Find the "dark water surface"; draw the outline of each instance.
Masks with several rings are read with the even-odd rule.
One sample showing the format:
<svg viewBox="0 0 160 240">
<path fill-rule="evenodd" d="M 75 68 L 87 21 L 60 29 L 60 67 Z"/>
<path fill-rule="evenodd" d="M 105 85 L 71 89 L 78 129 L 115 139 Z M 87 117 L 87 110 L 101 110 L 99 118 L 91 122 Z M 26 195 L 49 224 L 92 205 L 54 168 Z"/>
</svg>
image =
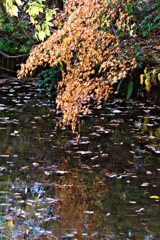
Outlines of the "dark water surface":
<svg viewBox="0 0 160 240">
<path fill-rule="evenodd" d="M 0 87 L 0 239 L 132 239 L 160 239 L 160 204 L 159 200 L 160 194 L 160 107 L 151 101 L 143 104 L 137 101 L 126 102 L 120 99 L 110 100 L 100 109 L 94 109 L 93 115 L 82 118 L 83 123 L 80 141 L 76 143 L 76 136 L 67 128 L 55 130 L 55 126 L 59 116 L 55 114 L 55 108 L 54 101 L 49 98 L 45 98 L 45 89 L 38 89 L 33 82 L 19 82 L 15 80 Z"/>
</svg>

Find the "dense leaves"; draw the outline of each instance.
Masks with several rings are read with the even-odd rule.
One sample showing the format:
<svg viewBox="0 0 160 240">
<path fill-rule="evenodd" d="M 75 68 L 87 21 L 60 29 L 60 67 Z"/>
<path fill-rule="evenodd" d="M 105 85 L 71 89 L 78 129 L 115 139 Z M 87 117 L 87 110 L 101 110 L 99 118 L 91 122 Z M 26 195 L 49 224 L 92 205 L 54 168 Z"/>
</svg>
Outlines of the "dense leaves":
<svg viewBox="0 0 160 240">
<path fill-rule="evenodd" d="M 77 120 L 77 116 L 80 112 L 84 115 L 90 113 L 89 104 L 90 100 L 94 98 L 99 105 L 102 99 L 106 100 L 111 91 L 110 87 L 119 80 L 126 77 L 129 72 L 137 66 L 135 58 L 131 57 L 130 53 L 122 53 L 120 43 L 114 28 L 116 26 L 123 35 L 123 33 L 128 25 L 131 18 L 124 9 L 127 2 L 123 0 L 120 4 L 116 1 L 112 1 L 112 4 L 101 0 L 85 1 L 79 1 L 77 6 L 75 1 L 71 2 L 66 0 L 66 16 L 69 16 L 68 19 L 61 28 L 57 31 L 45 42 L 35 47 L 32 51 L 26 63 L 27 64 L 22 64 L 21 69 L 18 74 L 19 78 L 25 76 L 29 73 L 32 74 L 35 69 L 40 65 L 44 65 L 48 64 L 52 67 L 60 63 L 62 67 L 66 64 L 66 71 L 62 71 L 62 80 L 59 84 L 59 90 L 57 98 L 57 108 L 61 109 L 63 113 L 63 124 L 68 125 L 72 121 L 72 130 L 75 130 Z M 87 101 L 87 106 L 82 104 Z"/>
</svg>

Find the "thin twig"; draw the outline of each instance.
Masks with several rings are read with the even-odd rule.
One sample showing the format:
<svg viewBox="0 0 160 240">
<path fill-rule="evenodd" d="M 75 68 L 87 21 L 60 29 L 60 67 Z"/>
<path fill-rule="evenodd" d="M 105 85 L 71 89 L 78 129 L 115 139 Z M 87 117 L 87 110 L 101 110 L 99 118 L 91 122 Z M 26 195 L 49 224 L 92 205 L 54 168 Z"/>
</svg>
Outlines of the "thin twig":
<svg viewBox="0 0 160 240">
<path fill-rule="evenodd" d="M 20 55 L 14 56 L 10 56 L 0 51 L 0 54 L 4 55 L 6 58 L 17 58 L 27 56 L 29 56 L 29 54 Z"/>
</svg>

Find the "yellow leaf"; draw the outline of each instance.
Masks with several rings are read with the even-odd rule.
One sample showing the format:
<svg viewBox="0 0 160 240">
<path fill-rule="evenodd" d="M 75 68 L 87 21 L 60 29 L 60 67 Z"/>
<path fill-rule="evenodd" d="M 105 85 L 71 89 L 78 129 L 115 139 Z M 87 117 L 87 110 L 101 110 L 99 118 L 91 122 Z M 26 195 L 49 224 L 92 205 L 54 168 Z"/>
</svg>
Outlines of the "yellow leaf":
<svg viewBox="0 0 160 240">
<path fill-rule="evenodd" d="M 14 226 L 13 221 L 14 220 L 9 220 L 7 223 L 7 224 L 9 227 L 13 227 Z"/>
<path fill-rule="evenodd" d="M 18 6 L 13 5 L 13 7 L 11 9 L 13 15 L 18 17 L 18 11 L 19 11 L 17 7 Z"/>
<path fill-rule="evenodd" d="M 142 73 L 140 76 L 140 84 L 143 85 L 143 79 L 144 75 Z"/>
<path fill-rule="evenodd" d="M 157 199 L 159 199 L 159 196 L 150 196 L 150 198 Z"/>
<path fill-rule="evenodd" d="M 145 75 L 147 72 L 147 66 L 144 70 Z"/>
<path fill-rule="evenodd" d="M 20 5 L 18 6 L 22 5 L 22 4 L 21 0 L 16 0 L 17 5 Z"/>
<path fill-rule="evenodd" d="M 46 35 L 44 31 L 40 31 L 38 34 L 39 39 L 43 41 L 44 41 L 44 39 Z"/>
<path fill-rule="evenodd" d="M 151 82 L 155 85 L 156 85 L 156 80 L 152 79 L 151 78 Z"/>
<path fill-rule="evenodd" d="M 158 75 L 158 79 L 160 82 L 160 72 Z"/>
</svg>

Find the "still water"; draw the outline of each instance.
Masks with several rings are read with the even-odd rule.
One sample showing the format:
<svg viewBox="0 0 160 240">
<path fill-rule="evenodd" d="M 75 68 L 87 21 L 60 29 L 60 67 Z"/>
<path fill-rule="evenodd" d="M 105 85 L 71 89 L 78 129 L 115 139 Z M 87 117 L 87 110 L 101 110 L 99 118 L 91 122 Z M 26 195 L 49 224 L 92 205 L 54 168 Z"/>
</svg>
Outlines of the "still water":
<svg viewBox="0 0 160 240">
<path fill-rule="evenodd" d="M 83 123 L 79 142 L 76 141 L 76 135 L 72 133 L 69 127 L 55 130 L 55 126 L 60 116 L 55 114 L 55 103 L 53 99 L 45 96 L 45 89 L 38 89 L 34 82 L 28 81 L 20 82 L 15 79 L 0 86 L 0 239 L 132 239 L 160 239 L 160 146 L 160 107 L 153 102 L 141 103 L 137 101 L 126 102 L 121 99 L 111 99 L 100 109 L 93 108 L 93 115 L 84 117 L 79 116 Z"/>
</svg>

